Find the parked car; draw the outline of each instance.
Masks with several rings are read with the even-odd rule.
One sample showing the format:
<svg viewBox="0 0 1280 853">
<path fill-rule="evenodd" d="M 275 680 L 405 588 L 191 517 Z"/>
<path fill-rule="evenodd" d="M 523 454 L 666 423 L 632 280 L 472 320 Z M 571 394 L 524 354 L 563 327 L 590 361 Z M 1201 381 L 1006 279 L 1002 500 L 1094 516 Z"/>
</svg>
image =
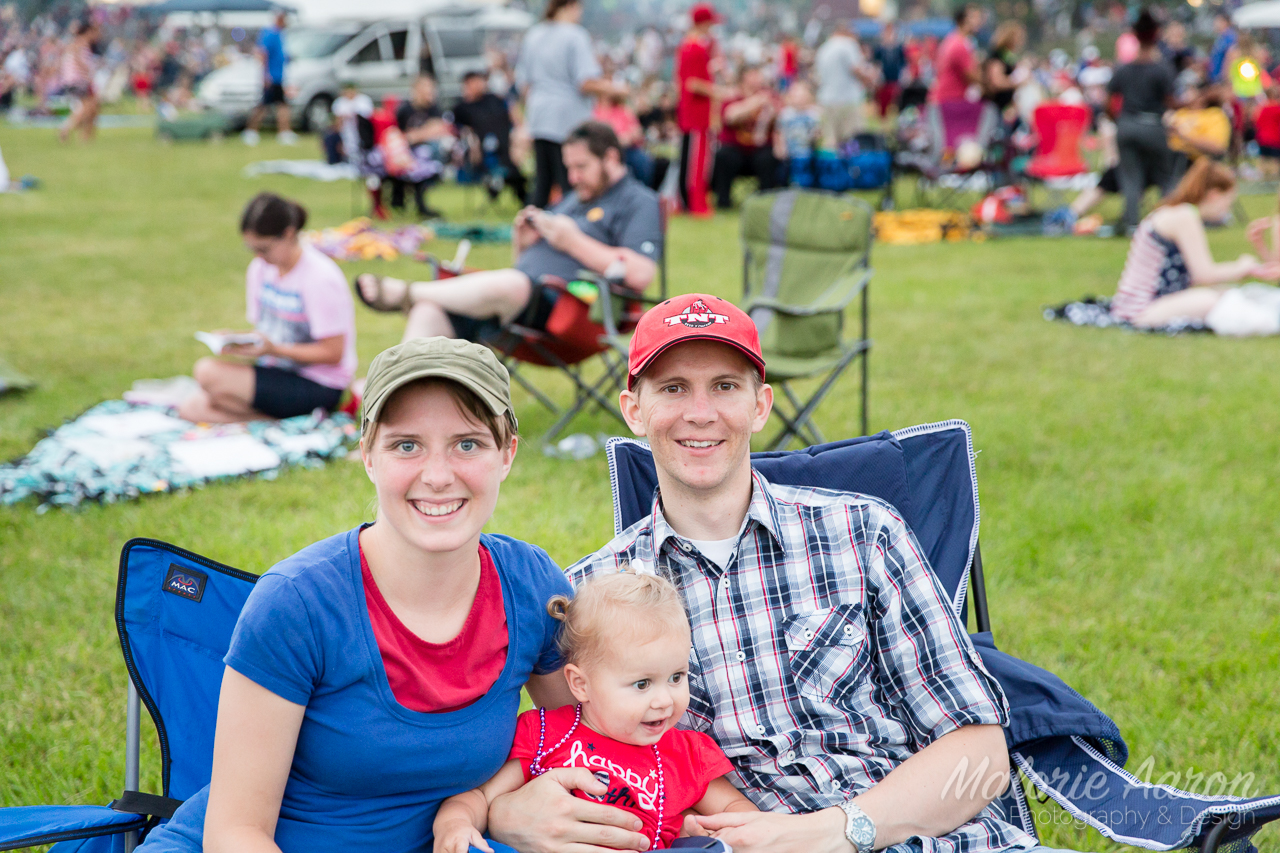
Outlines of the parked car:
<svg viewBox="0 0 1280 853">
<path fill-rule="evenodd" d="M 408 97 L 414 77 L 421 71 L 429 71 L 437 77 L 441 101 L 447 103 L 460 96 L 462 76 L 468 71 L 486 69 L 485 49 L 519 37 L 533 22 L 528 12 L 500 7 L 460 7 L 436 11 L 423 18 L 338 21 L 320 26 L 293 25 L 284 30 L 285 51 L 289 58 L 284 83 L 296 126 L 304 130 L 322 129 L 329 121 L 330 109 L 344 81 L 351 80 L 377 102 L 387 95 Z M 262 95 L 262 69 L 257 57 L 246 57 L 206 75 L 197 92 L 198 103 L 225 116 L 234 127 L 242 126 Z"/>
</svg>

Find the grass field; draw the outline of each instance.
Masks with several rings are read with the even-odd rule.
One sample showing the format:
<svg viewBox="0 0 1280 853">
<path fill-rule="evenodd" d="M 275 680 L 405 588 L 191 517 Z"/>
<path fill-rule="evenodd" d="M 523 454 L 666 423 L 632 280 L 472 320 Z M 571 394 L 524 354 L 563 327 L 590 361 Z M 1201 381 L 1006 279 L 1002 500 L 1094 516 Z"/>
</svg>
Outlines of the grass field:
<svg viewBox="0 0 1280 853">
<path fill-rule="evenodd" d="M 876 247 L 872 290 L 871 423 L 873 431 L 956 417 L 973 424 L 982 493 L 982 538 L 995 634 L 1003 649 L 1058 673 L 1117 720 L 1144 776 L 1203 789 L 1207 774 L 1253 772 L 1251 791 L 1280 792 L 1280 718 L 1275 697 L 1280 665 L 1280 429 L 1280 341 L 1148 336 L 1046 323 L 1043 304 L 1113 290 L 1126 248 L 1124 241 L 1021 239 L 914 247 Z M 161 146 L 145 131 L 105 131 L 95 145 L 59 146 L 52 131 L 0 128 L 0 145 L 14 175 L 33 173 L 45 183 L 38 192 L 0 197 L 0 355 L 42 383 L 34 393 L 0 399 L 0 459 L 21 455 L 50 427 L 128 388 L 133 379 L 186 373 L 202 350 L 193 330 L 242 325 L 246 253 L 235 230 L 240 207 L 259 188 L 299 198 L 317 226 L 338 224 L 354 212 L 350 185 L 240 177 L 242 165 L 259 158 L 313 156 L 312 150 L 227 143 Z M 370 518 L 372 490 L 359 465 L 339 462 L 324 469 L 289 471 L 274 482 L 236 482 L 124 504 L 37 515 L 30 503 L 0 510 L 0 806 L 50 802 L 107 802 L 122 784 L 125 676 L 111 615 L 117 555 L 131 536 L 158 537 L 257 573 L 306 544 Z M 564 564 L 604 543 L 612 531 L 604 458 L 572 463 L 547 459 L 531 444 L 520 454 L 491 528 L 539 543 Z M 669 241 L 673 287 L 734 297 L 740 286 L 735 216 L 676 222 Z M 1038 813 L 1046 843 L 1083 850 L 1123 850 L 1045 806 Z M 831 438 L 857 431 L 857 377 L 852 370 L 821 410 L 818 423 Z M 400 338 L 398 317 L 357 309 L 361 364 Z M 536 437 L 551 421 L 528 397 L 516 397 L 523 429 Z M 1240 226 L 1211 234 L 1219 258 L 1245 249 Z M 463 194 L 447 189 L 432 198 L 456 219 L 468 218 Z M 150 790 L 158 790 L 157 752 L 149 739 L 143 765 Z M 503 265 L 507 250 L 485 246 L 471 256 L 481 266 Z M 400 261 L 363 267 L 412 276 L 418 265 Z M 1280 832 L 1267 828 L 1256 840 L 1263 850 L 1280 849 Z M 1245 203 L 1254 216 L 1274 208 L 1272 199 L 1250 198 Z M 586 421 L 582 430 L 612 429 L 605 420 Z"/>
</svg>

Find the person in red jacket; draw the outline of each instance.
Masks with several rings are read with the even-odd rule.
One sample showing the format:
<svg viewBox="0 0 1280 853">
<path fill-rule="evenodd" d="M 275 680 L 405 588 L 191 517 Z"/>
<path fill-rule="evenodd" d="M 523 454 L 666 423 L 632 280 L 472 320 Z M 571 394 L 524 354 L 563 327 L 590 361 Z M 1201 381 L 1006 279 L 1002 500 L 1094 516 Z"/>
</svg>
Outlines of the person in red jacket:
<svg viewBox="0 0 1280 853">
<path fill-rule="evenodd" d="M 682 135 L 679 181 L 680 202 L 684 210 L 695 216 L 713 216 L 707 201 L 708 180 L 711 161 L 711 128 L 714 111 L 712 102 L 720 96 L 711 69 L 715 46 L 709 29 L 722 18 L 709 3 L 697 3 L 690 11 L 692 25 L 676 54 L 676 78 L 678 90 L 677 123 Z"/>
</svg>

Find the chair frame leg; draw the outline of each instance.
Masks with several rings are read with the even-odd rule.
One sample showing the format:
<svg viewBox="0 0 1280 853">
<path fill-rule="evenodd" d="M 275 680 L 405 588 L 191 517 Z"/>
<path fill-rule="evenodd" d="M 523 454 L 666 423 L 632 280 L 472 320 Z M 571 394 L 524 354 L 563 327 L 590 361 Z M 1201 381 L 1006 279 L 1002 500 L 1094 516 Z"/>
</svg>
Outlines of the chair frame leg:
<svg viewBox="0 0 1280 853">
<path fill-rule="evenodd" d="M 870 349 L 870 340 L 868 335 L 869 323 L 869 297 L 870 281 L 862 290 L 861 297 L 860 340 L 865 343 L 860 364 L 861 376 L 861 435 L 869 435 L 868 405 L 869 387 L 868 362 Z"/>
<path fill-rule="evenodd" d="M 784 425 L 783 429 L 768 445 L 769 450 L 782 450 L 793 436 L 806 441 L 816 437 L 812 443 L 822 443 L 823 439 L 811 421 L 813 414 L 852 360 L 867 353 L 871 345 L 870 341 L 864 339 L 853 345 L 840 361 L 830 369 L 826 377 L 807 403 L 801 406 L 786 381 L 778 383 L 789 403 L 796 408 L 794 415 L 789 416 L 776 405 L 774 411 Z M 865 435 L 865 377 L 863 391 L 863 430 Z"/>
<path fill-rule="evenodd" d="M 128 686 L 126 721 L 125 791 L 138 791 L 140 783 L 140 738 L 141 716 L 140 697 L 131 679 Z M 124 853 L 131 853 L 138 846 L 139 834 L 136 829 L 126 833 L 124 837 Z"/>
<path fill-rule="evenodd" d="M 572 420 L 593 402 L 624 426 L 626 422 L 618 406 L 605 395 L 606 390 L 619 388 L 626 374 L 622 357 L 616 349 L 607 349 L 600 353 L 604 371 L 599 379 L 591 382 L 582 376 L 582 365 L 569 365 L 555 354 L 535 340 L 521 338 L 509 343 L 512 349 L 517 345 L 527 345 L 551 366 L 559 369 L 574 385 L 575 399 L 567 408 L 558 405 L 521 373 L 518 362 L 510 353 L 509 349 L 499 346 L 499 351 L 511 377 L 554 415 L 558 418 L 539 440 L 545 454 L 554 455 L 556 443 L 560 435 Z"/>
<path fill-rule="evenodd" d="M 1202 853 L 1216 853 L 1220 846 L 1222 837 L 1231 825 L 1233 815 L 1227 814 L 1222 816 L 1205 837 L 1200 849 Z"/>
</svg>

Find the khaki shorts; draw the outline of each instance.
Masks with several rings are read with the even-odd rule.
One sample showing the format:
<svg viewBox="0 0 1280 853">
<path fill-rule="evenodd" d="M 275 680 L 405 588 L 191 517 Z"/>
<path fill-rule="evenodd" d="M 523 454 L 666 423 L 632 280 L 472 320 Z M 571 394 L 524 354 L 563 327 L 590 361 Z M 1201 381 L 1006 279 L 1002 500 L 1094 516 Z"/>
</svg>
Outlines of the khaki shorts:
<svg viewBox="0 0 1280 853">
<path fill-rule="evenodd" d="M 823 106 L 820 123 L 820 133 L 823 147 L 828 150 L 835 150 L 841 144 L 851 139 L 862 129 L 863 121 L 864 103 L 829 105 Z"/>
</svg>

